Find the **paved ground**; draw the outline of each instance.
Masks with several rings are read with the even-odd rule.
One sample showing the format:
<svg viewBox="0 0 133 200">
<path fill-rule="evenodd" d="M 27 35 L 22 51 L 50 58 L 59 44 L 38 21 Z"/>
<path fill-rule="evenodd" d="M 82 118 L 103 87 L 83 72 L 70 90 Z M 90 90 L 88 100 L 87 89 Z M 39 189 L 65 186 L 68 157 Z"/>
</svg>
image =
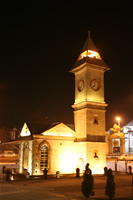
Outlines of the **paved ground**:
<svg viewBox="0 0 133 200">
<path fill-rule="evenodd" d="M 52 177 L 47 180 L 19 180 L 7 182 L 3 181 L 4 180 L 0 181 L 0 200 L 15 200 L 13 199 L 20 200 L 37 200 L 35 199 L 43 200 L 47 199 L 54 200 L 83 200 L 87 199 L 82 195 L 81 188 L 81 184 L 83 180 L 83 178 L 61 177 L 60 179 L 52 178 Z M 116 175 L 115 178 L 116 189 L 116 193 L 115 197 L 118 198 L 133 198 L 132 195 L 132 176 L 126 175 Z M 95 196 L 92 198 L 95 199 L 99 198 L 104 199 L 108 197 L 106 196 L 105 195 L 105 191 L 106 177 L 100 176 L 95 176 L 94 179 L 94 186 Z"/>
</svg>

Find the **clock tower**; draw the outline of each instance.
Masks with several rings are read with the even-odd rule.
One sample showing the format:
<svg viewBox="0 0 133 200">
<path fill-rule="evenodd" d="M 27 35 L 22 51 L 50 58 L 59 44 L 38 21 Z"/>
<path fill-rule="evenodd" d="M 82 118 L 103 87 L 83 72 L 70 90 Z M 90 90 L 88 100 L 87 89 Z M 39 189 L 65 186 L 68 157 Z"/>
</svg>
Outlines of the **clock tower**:
<svg viewBox="0 0 133 200">
<path fill-rule="evenodd" d="M 109 68 L 102 59 L 97 49 L 90 36 L 90 30 L 88 33 L 88 37 L 77 60 L 75 64 L 71 70 L 71 72 L 75 74 L 75 101 L 73 106 L 74 112 L 74 119 L 76 135 L 75 141 L 76 145 L 76 149 L 78 158 L 83 160 L 84 165 L 86 163 L 90 163 L 90 168 L 92 169 L 92 173 L 95 174 L 103 173 L 103 169 L 106 165 L 106 154 L 105 131 L 105 116 L 106 108 L 107 104 L 105 103 L 104 96 L 104 72 L 110 69 Z"/>
</svg>

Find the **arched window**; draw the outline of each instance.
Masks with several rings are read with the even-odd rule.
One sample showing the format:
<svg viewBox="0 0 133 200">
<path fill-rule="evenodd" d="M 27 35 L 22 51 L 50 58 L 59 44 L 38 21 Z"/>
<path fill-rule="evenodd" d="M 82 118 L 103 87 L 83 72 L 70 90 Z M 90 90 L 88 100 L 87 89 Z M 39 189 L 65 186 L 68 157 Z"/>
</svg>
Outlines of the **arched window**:
<svg viewBox="0 0 133 200">
<path fill-rule="evenodd" d="M 46 168 L 47 170 L 49 166 L 49 148 L 45 143 L 41 148 L 40 164 L 40 169 L 43 170 Z"/>
</svg>

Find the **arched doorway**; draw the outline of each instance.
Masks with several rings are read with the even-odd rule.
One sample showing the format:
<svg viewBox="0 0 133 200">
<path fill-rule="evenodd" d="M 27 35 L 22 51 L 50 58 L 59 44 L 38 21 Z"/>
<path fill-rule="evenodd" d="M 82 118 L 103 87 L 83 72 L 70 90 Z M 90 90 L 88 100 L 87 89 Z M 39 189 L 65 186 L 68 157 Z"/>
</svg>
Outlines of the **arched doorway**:
<svg viewBox="0 0 133 200">
<path fill-rule="evenodd" d="M 84 162 L 82 158 L 79 158 L 77 162 L 77 165 L 80 170 L 80 173 L 83 173 L 84 167 Z"/>
</svg>

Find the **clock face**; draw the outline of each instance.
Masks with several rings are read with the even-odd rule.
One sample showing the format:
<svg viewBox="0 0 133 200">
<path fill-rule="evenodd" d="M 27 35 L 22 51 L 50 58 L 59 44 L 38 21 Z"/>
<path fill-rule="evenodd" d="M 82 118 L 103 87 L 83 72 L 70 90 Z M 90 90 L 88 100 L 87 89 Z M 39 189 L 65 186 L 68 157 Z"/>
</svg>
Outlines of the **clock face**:
<svg viewBox="0 0 133 200">
<path fill-rule="evenodd" d="M 90 86 L 91 84 L 91 88 L 96 91 L 99 89 L 99 82 L 96 80 L 92 80 Z"/>
<path fill-rule="evenodd" d="M 78 84 L 78 90 L 81 91 L 83 90 L 84 86 L 84 81 L 82 80 L 80 80 Z"/>
</svg>

